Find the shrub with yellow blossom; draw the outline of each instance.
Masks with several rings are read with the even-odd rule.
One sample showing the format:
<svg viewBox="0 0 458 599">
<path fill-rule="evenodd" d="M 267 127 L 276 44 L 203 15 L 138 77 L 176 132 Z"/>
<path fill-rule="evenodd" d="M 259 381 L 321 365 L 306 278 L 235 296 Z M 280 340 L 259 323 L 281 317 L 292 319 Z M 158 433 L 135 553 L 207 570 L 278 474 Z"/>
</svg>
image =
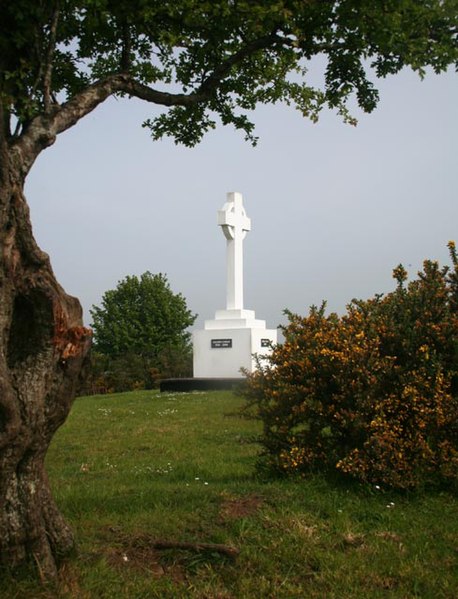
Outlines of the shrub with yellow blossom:
<svg viewBox="0 0 458 599">
<path fill-rule="evenodd" d="M 364 482 L 406 489 L 431 484 L 458 481 L 458 261 L 455 244 L 449 242 L 452 267 L 440 268 L 437 262 L 425 261 L 418 278 L 408 283 L 406 270 L 400 265 L 392 272 L 398 287 L 386 296 L 378 295 L 366 301 L 352 300 L 344 316 L 325 313 L 325 305 L 311 308 L 308 316 L 303 317 L 287 312 L 289 323 L 284 329 L 285 342 L 276 346 L 270 357 L 255 373 L 248 375 L 245 393 L 248 411 L 264 423 L 260 441 L 264 451 L 262 461 L 272 468 L 286 473 L 339 472 Z"/>
</svg>

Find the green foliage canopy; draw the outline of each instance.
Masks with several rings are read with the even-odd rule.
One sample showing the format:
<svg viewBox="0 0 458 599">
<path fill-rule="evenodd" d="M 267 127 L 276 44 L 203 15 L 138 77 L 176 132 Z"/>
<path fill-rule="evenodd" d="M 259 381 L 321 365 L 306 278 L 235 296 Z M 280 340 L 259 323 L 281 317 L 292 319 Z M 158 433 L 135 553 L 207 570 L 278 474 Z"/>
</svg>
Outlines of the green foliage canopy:
<svg viewBox="0 0 458 599">
<path fill-rule="evenodd" d="M 117 284 L 116 289 L 110 290 L 103 295 L 101 308 L 94 306 L 90 312 L 93 319 L 95 349 L 106 356 L 116 357 L 127 354 L 132 354 L 148 358 L 155 358 L 163 351 L 170 348 L 185 349 L 190 345 L 190 334 L 185 330 L 193 324 L 196 318 L 187 307 L 185 298 L 180 294 L 173 293 L 165 275 L 146 272 L 139 277 L 128 276 Z"/>
<path fill-rule="evenodd" d="M 248 138 L 255 140 L 249 114 L 258 103 L 286 102 L 295 106 L 307 117 L 315 120 L 325 104 L 339 111 L 345 119 L 350 119 L 346 106 L 348 99 L 354 96 L 362 110 L 372 111 L 378 102 L 378 93 L 371 79 L 397 73 L 407 65 L 421 74 L 428 65 L 439 73 L 458 61 L 457 34 L 458 0 L 306 0 L 53 0 L 3 0 L 1 4 L 0 41 L 0 97 L 5 119 L 11 126 L 12 139 L 37 130 L 36 142 L 41 149 L 54 142 L 55 135 L 71 126 L 111 95 L 129 95 L 169 109 L 145 121 L 155 139 L 170 134 L 176 141 L 190 146 L 197 143 L 207 130 L 214 127 L 217 120 L 243 130 Z M 315 56 L 326 57 L 324 82 L 320 88 L 310 86 L 307 77 L 307 63 Z"/>
</svg>

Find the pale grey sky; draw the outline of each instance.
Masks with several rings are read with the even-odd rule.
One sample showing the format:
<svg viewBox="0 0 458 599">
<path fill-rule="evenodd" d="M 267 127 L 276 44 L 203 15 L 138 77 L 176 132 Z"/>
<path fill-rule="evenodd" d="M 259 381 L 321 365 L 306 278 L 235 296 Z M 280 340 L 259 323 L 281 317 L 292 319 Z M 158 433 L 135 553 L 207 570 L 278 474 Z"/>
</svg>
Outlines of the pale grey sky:
<svg viewBox="0 0 458 599">
<path fill-rule="evenodd" d="M 216 211 L 222 207 L 228 191 L 241 191 L 252 228 L 245 241 L 245 305 L 272 328 L 285 321 L 282 312 L 285 307 L 305 315 L 309 306 L 327 299 L 329 309 L 342 313 L 352 297 L 365 298 L 394 289 L 391 271 L 401 261 L 413 276 L 427 257 L 448 264 L 447 241 L 458 238 L 458 79 L 454 71 L 438 76 L 431 74 L 423 81 L 408 71 L 378 83 L 381 99 L 378 107 L 371 115 L 358 114 L 358 127 L 343 124 L 337 115 L 326 111 L 316 126 L 287 106 L 260 107 L 254 115 L 260 141 L 255 149 L 243 140 L 243 135 L 221 125 L 193 150 L 174 145 L 170 139 L 154 143 L 140 123 L 156 109 L 139 101 L 110 100 L 58 139 L 55 145 L 43 153 L 32 170 L 26 188 L 36 237 L 41 247 L 50 254 L 55 273 L 66 291 L 80 298 L 85 311 L 85 323 L 90 324 L 89 308 L 126 276 L 150 271 L 166 273 L 174 291 L 183 293 L 191 309 L 199 315 L 197 327 L 225 306 L 225 239 L 216 224 Z"/>
</svg>

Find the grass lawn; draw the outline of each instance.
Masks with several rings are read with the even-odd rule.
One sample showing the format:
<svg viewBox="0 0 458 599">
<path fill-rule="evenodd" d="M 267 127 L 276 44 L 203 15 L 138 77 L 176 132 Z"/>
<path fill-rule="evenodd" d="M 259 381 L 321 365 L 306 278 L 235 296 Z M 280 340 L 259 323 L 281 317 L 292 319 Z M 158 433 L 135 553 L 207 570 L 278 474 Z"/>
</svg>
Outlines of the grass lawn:
<svg viewBox="0 0 458 599">
<path fill-rule="evenodd" d="M 458 509 L 456 498 L 447 493 L 405 496 L 368 488 L 335 486 L 319 477 L 308 480 L 259 480 L 253 473 L 258 447 L 249 441 L 260 425 L 240 418 L 236 413 L 242 401 L 229 392 L 162 394 L 152 390 L 77 399 L 67 423 L 58 431 L 46 459 L 55 499 L 76 533 L 79 553 L 63 565 L 58 586 L 43 590 L 30 581 L 3 580 L 0 585 L 0 598 L 169 598 L 246 599 L 418 597 L 436 599 L 458 597 Z M 226 544 L 241 550 L 236 560 L 216 552 L 153 548 L 157 540 Z"/>
</svg>

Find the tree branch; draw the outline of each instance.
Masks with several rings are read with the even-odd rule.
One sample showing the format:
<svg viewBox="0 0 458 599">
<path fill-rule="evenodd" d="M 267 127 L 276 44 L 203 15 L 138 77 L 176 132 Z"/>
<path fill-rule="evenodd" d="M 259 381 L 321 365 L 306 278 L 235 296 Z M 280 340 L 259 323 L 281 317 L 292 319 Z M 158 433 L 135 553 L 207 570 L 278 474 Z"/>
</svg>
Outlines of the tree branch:
<svg viewBox="0 0 458 599">
<path fill-rule="evenodd" d="M 60 11 L 57 5 L 52 16 L 51 27 L 50 25 L 49 41 L 46 55 L 46 59 L 43 83 L 43 92 L 44 110 L 47 114 L 50 110 L 52 97 L 51 94 L 51 85 L 53 62 L 53 57 L 55 49 L 56 35 Z"/>
<path fill-rule="evenodd" d="M 88 87 L 64 104 L 50 106 L 49 112 L 38 115 L 29 122 L 22 133 L 11 145 L 12 156 L 14 157 L 19 176 L 25 178 L 40 152 L 53 144 L 57 135 L 70 128 L 113 94 L 122 90 L 125 85 L 125 79 L 130 77 L 126 75 L 115 75 L 99 81 Z"/>
<path fill-rule="evenodd" d="M 190 106 L 207 101 L 212 98 L 220 83 L 230 72 L 233 67 L 260 50 L 275 46 L 284 41 L 274 32 L 269 35 L 261 37 L 246 44 L 238 51 L 221 62 L 196 90 L 188 94 L 163 92 L 150 87 L 138 81 L 128 73 L 116 73 L 89 86 L 70 100 L 59 106 L 50 104 L 48 112 L 39 115 L 32 120 L 12 146 L 13 153 L 15 152 L 18 160 L 17 165 L 21 175 L 25 178 L 36 158 L 42 150 L 53 144 L 57 135 L 70 128 L 106 100 L 110 96 L 117 93 L 125 93 L 148 102 L 168 107 L 179 106 Z"/>
<path fill-rule="evenodd" d="M 129 72 L 131 65 L 131 36 L 130 32 L 129 27 L 125 22 L 122 27 L 122 46 L 120 63 L 120 67 L 123 72 Z"/>
<path fill-rule="evenodd" d="M 149 102 L 166 106 L 188 106 L 202 102 L 210 99 L 221 82 L 230 72 L 232 68 L 260 50 L 275 46 L 279 43 L 283 43 L 283 39 L 274 32 L 269 35 L 258 38 L 248 43 L 237 52 L 230 56 L 220 63 L 195 91 L 188 94 L 173 94 L 165 92 L 160 92 L 133 79 L 126 80 L 124 89 L 122 90 L 131 95 Z"/>
<path fill-rule="evenodd" d="M 206 95 L 195 92 L 187 94 L 163 92 L 150 87 L 138 81 L 128 74 L 118 76 L 118 88 L 114 91 L 127 93 L 129 95 L 148 102 L 168 107 L 177 106 L 189 106 L 208 99 Z"/>
<path fill-rule="evenodd" d="M 222 62 L 215 68 L 211 75 L 206 78 L 198 89 L 197 93 L 207 96 L 211 95 L 218 85 L 231 70 L 235 65 L 240 64 L 244 60 L 258 51 L 277 45 L 282 40 L 274 30 L 271 34 L 258 38 L 245 44 L 245 46 Z"/>
</svg>

